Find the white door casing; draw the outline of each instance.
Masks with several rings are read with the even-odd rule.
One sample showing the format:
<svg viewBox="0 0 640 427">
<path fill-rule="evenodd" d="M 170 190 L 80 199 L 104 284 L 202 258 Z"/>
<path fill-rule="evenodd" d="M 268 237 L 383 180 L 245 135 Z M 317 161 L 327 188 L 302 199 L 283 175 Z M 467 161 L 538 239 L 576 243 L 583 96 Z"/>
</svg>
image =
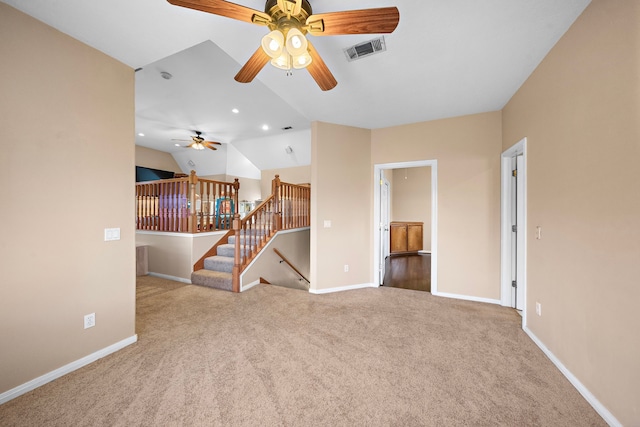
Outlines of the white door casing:
<svg viewBox="0 0 640 427">
<path fill-rule="evenodd" d="M 503 152 L 501 158 L 501 305 L 510 306 L 523 311 L 523 326 L 526 325 L 526 252 L 527 233 L 526 164 L 526 137 Z M 513 176 L 513 171 L 517 167 L 517 180 Z M 516 225 L 516 234 L 512 230 L 512 225 Z M 516 285 L 515 289 L 512 284 L 515 279 Z"/>
<path fill-rule="evenodd" d="M 374 223 L 373 262 L 374 270 L 373 275 L 378 285 L 382 285 L 382 278 L 379 277 L 379 267 L 382 250 L 381 245 L 383 244 L 379 227 L 381 220 L 380 199 L 381 201 L 381 190 L 380 179 L 382 170 L 393 169 L 419 167 L 431 167 L 431 186 L 430 190 L 431 196 L 431 294 L 437 295 L 438 250 L 437 252 L 438 225 L 437 190 L 437 160 L 422 160 L 409 162 L 378 164 L 374 165 L 374 195 L 373 208 L 374 214 L 373 225 Z"/>
<path fill-rule="evenodd" d="M 384 280 L 385 273 L 386 259 L 390 253 L 389 219 L 390 211 L 389 195 L 390 189 L 390 182 L 385 178 L 383 169 L 380 172 L 380 224 L 379 228 L 380 232 L 380 246 L 381 252 L 379 261 L 380 263 L 380 272 L 379 283 L 382 284 Z"/>
</svg>

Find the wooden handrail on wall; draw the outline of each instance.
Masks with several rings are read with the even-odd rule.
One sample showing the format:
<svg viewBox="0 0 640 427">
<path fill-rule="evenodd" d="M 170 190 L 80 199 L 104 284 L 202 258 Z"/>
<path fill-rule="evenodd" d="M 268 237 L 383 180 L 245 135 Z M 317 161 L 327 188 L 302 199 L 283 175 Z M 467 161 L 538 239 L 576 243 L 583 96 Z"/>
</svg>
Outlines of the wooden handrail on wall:
<svg viewBox="0 0 640 427">
<path fill-rule="evenodd" d="M 233 215 L 238 212 L 238 202 L 239 180 L 235 179 L 234 183 L 201 179 L 196 176 L 195 171 L 191 171 L 189 176 L 178 178 L 136 183 L 136 229 L 168 232 L 189 233 L 195 233 L 219 230 L 229 230 L 232 226 Z"/>
<path fill-rule="evenodd" d="M 310 285 L 310 281 L 281 253 L 278 249 L 274 248 L 274 252 L 280 257 L 282 261 L 280 262 L 283 262 L 289 266 L 293 271 Z"/>
</svg>

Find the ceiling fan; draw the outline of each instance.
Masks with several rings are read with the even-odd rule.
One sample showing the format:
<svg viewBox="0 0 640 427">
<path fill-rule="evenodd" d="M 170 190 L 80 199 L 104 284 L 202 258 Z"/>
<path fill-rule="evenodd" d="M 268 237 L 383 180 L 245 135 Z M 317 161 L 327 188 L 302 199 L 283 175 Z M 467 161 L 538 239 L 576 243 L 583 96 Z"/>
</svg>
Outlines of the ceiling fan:
<svg viewBox="0 0 640 427">
<path fill-rule="evenodd" d="M 214 145 L 221 145 L 220 142 L 207 141 L 201 136 L 202 132 L 198 131 L 193 131 L 197 134 L 191 137 L 191 143 L 182 148 L 192 148 L 198 150 L 203 150 L 206 148 L 213 150 L 217 150 Z M 189 142 L 189 140 L 183 140 L 173 139 L 173 141 Z"/>
<path fill-rule="evenodd" d="M 326 13 L 314 15 L 308 0 L 266 0 L 265 12 L 221 0 L 167 0 L 171 4 L 214 14 L 268 27 L 270 31 L 262 40 L 261 45 L 236 75 L 235 80 L 242 83 L 250 83 L 268 62 L 290 74 L 293 68 L 297 69 L 306 68 L 323 91 L 332 90 L 337 84 L 335 78 L 311 43 L 305 38 L 307 33 L 317 36 L 354 34 L 367 34 L 392 33 L 399 23 L 399 10 L 395 7 L 387 7 Z"/>
</svg>

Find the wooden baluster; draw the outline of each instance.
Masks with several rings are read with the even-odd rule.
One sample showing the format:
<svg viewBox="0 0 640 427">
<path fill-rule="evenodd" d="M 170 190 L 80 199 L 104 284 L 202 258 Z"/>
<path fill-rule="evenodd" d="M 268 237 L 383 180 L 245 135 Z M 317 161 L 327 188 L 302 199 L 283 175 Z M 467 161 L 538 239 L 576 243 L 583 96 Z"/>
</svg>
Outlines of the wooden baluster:
<svg viewBox="0 0 640 427">
<path fill-rule="evenodd" d="M 166 199 L 167 189 L 166 191 L 167 183 L 161 183 L 160 190 L 160 224 L 159 229 L 162 231 L 166 231 L 167 225 L 167 197 Z"/>
<path fill-rule="evenodd" d="M 136 229 L 138 230 L 140 229 L 140 225 L 139 206 L 139 202 L 140 186 L 138 185 L 136 185 Z"/>
<path fill-rule="evenodd" d="M 147 183 L 144 187 L 143 207 L 144 223 L 144 229 L 147 230 L 149 229 L 148 218 L 148 200 L 149 186 Z"/>
<path fill-rule="evenodd" d="M 235 238 L 235 243 L 234 262 L 232 278 L 232 292 L 240 292 L 240 286 L 239 279 L 241 268 L 241 264 L 240 235 L 241 221 L 238 213 L 234 217 L 232 228 L 233 227 Z"/>
</svg>

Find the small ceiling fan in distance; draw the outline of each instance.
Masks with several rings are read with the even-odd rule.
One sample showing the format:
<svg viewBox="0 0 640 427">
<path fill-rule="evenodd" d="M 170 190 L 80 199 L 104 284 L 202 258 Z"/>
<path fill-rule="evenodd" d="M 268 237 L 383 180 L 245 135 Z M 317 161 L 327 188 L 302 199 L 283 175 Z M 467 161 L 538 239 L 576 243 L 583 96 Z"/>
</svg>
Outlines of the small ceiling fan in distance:
<svg viewBox="0 0 640 427">
<path fill-rule="evenodd" d="M 265 12 L 221 0 L 167 0 L 171 4 L 268 27 L 270 31 L 262 40 L 261 45 L 236 75 L 235 80 L 242 83 L 250 83 L 268 62 L 290 74 L 293 69 L 306 68 L 312 77 L 323 91 L 331 90 L 337 85 L 337 81 L 313 46 L 306 37 L 307 33 L 316 36 L 360 34 L 370 34 L 393 33 L 399 22 L 399 10 L 395 7 L 387 7 L 326 13 L 314 15 L 308 0 L 266 0 Z"/>
<path fill-rule="evenodd" d="M 217 150 L 214 145 L 221 145 L 221 142 L 207 141 L 201 136 L 202 132 L 198 131 L 194 131 L 196 135 L 191 137 L 191 142 L 191 143 L 185 146 L 181 146 L 184 148 L 192 148 L 198 150 L 203 150 L 206 148 L 213 150 Z M 189 142 L 190 140 L 186 140 L 172 139 L 174 141 L 185 142 Z"/>
</svg>

